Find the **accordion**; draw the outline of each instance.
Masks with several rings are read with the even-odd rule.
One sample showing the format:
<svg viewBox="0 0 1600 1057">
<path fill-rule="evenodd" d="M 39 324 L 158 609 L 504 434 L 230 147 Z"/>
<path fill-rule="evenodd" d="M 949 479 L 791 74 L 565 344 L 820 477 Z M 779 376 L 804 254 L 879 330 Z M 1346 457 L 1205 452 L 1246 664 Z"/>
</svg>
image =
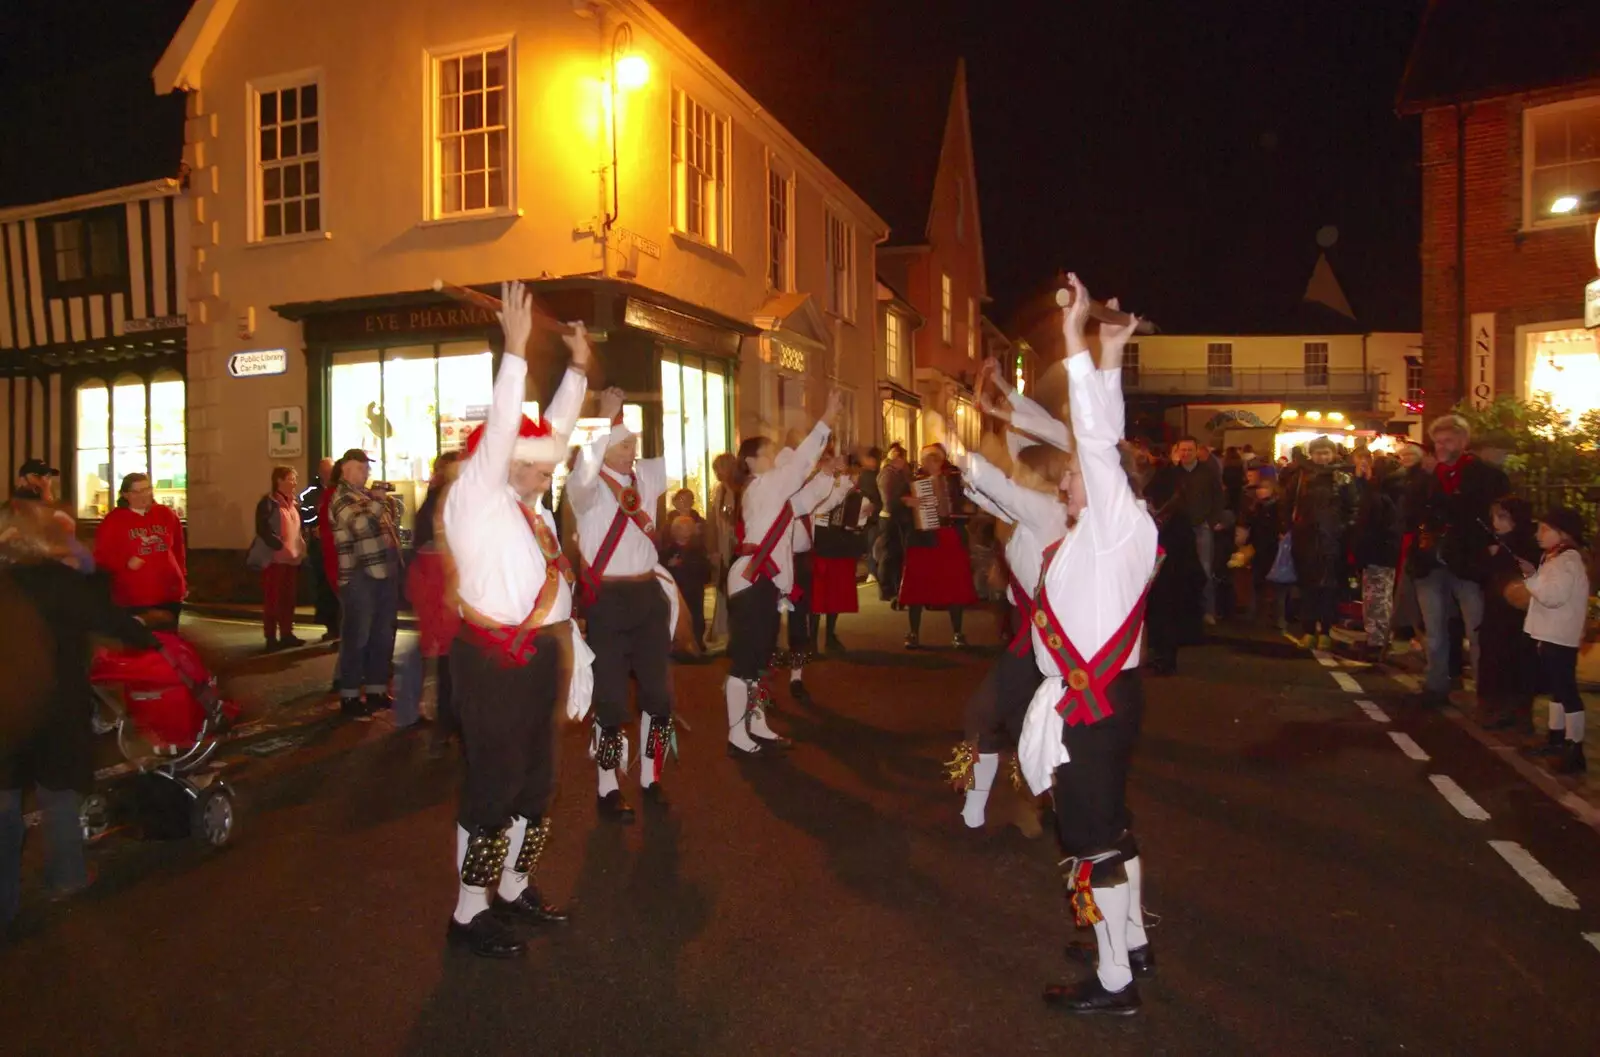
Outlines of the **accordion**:
<svg viewBox="0 0 1600 1057">
<path fill-rule="evenodd" d="M 853 491 L 817 525 L 814 535 L 814 551 L 819 558 L 857 558 L 865 554 L 865 530 L 872 515 L 870 507 L 859 492 Z"/>
<path fill-rule="evenodd" d="M 951 521 L 951 505 L 948 484 L 944 476 L 934 477 L 918 477 L 911 482 L 915 530 L 932 532 Z"/>
</svg>

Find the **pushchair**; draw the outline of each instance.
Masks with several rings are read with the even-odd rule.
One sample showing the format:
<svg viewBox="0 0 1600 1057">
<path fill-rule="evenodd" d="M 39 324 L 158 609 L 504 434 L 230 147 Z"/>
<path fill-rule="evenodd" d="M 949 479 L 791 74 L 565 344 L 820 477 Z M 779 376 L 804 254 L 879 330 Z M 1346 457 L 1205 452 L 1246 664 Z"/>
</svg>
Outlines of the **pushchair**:
<svg viewBox="0 0 1600 1057">
<path fill-rule="evenodd" d="M 237 704 L 221 696 L 216 681 L 193 646 L 171 631 L 155 630 L 160 647 L 154 650 L 103 649 L 92 659 L 90 678 L 96 699 L 95 732 L 115 735 L 118 750 L 137 771 L 131 781 L 85 799 L 83 818 L 86 839 L 93 839 L 117 821 L 132 819 L 147 838 L 172 839 L 194 837 L 214 849 L 227 845 L 233 836 L 237 811 L 233 790 L 209 762 L 218 745 L 216 735 L 239 714 Z"/>
</svg>

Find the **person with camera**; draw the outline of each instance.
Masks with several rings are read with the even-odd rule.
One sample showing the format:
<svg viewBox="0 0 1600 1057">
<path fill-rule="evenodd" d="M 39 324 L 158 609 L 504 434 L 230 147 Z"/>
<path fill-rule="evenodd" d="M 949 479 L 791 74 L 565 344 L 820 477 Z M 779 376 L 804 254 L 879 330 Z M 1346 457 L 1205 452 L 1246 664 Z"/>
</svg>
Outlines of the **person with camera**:
<svg viewBox="0 0 1600 1057">
<path fill-rule="evenodd" d="M 340 479 L 329 509 L 338 556 L 339 593 L 342 607 L 341 640 L 337 670 L 342 713 L 359 719 L 393 704 L 388 692 L 396 631 L 401 563 L 398 523 L 400 511 L 388 482 L 377 482 L 369 486 L 370 458 L 364 450 L 352 447 L 340 459 Z"/>
<path fill-rule="evenodd" d="M 1429 428 L 1437 459 L 1432 479 L 1412 495 L 1405 521 L 1416 543 L 1406 563 L 1414 581 L 1427 636 L 1427 667 L 1420 703 L 1433 708 L 1447 704 L 1450 687 L 1450 628 L 1453 611 L 1459 607 L 1468 640 L 1472 669 L 1476 678 L 1480 661 L 1480 630 L 1484 614 L 1483 584 L 1489 574 L 1489 548 L 1495 541 L 1490 507 L 1510 490 L 1509 480 L 1501 470 L 1469 453 L 1470 428 L 1462 417 L 1451 414 L 1436 419 Z"/>
</svg>

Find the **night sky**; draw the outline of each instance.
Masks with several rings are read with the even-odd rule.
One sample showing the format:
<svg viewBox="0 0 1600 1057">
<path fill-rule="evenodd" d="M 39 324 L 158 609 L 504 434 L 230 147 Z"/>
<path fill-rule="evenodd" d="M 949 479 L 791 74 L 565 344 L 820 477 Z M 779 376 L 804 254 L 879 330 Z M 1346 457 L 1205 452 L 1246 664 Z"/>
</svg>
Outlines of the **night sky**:
<svg viewBox="0 0 1600 1057">
<path fill-rule="evenodd" d="M 1293 313 L 1317 255 L 1316 232 L 1328 224 L 1339 230 L 1330 258 L 1360 320 L 1373 330 L 1418 327 L 1419 122 L 1394 116 L 1393 100 L 1425 0 L 1206 0 L 1038 0 L 1032 4 L 963 0 L 662 0 L 657 4 L 841 175 L 916 163 L 877 145 L 900 141 L 880 130 L 895 123 L 943 122 L 944 100 L 936 97 L 960 54 L 967 59 L 992 316 L 1000 320 L 1062 265 L 1079 269 L 1099 295 L 1115 293 L 1171 331 L 1260 330 Z M 177 167 L 173 101 L 148 98 L 150 69 L 187 8 L 185 0 L 8 0 L 0 5 L 1 97 L 0 204 L 34 201 L 167 174 Z M 888 216 L 896 204 L 872 202 Z"/>
</svg>

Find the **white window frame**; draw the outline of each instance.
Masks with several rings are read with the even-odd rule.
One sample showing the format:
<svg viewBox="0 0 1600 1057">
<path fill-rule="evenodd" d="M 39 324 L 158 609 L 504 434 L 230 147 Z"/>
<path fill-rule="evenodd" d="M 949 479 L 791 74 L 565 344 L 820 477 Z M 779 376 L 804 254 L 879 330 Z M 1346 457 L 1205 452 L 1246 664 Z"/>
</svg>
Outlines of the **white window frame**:
<svg viewBox="0 0 1600 1057">
<path fill-rule="evenodd" d="M 1535 170 L 1535 138 L 1533 132 L 1534 121 L 1539 117 L 1571 111 L 1595 108 L 1600 109 L 1600 94 L 1526 109 L 1522 113 L 1522 231 L 1531 231 L 1593 224 L 1598 214 L 1596 210 L 1542 218 L 1537 204 L 1533 202 L 1533 178 Z"/>
<path fill-rule="evenodd" d="M 766 202 L 767 210 L 766 268 L 768 288 L 778 293 L 790 292 L 795 289 L 795 175 L 773 155 L 768 153 Z M 780 235 L 774 224 L 775 209 L 774 192 L 781 189 L 784 196 L 781 211 L 784 228 Z M 774 283 L 773 270 L 775 261 L 783 274 Z M 783 244 L 780 248 L 774 244 L 781 237 Z"/>
<path fill-rule="evenodd" d="M 1140 383 L 1141 356 L 1140 343 L 1135 340 L 1126 344 L 1123 351 L 1121 367 L 1121 383 L 1124 389 L 1137 389 Z"/>
<path fill-rule="evenodd" d="M 423 56 L 425 90 L 423 94 L 424 115 L 424 222 L 429 223 L 447 223 L 518 215 L 517 200 L 517 146 L 518 104 L 517 53 L 514 33 L 495 36 L 425 49 Z M 506 51 L 505 117 L 505 174 L 506 202 L 501 206 L 445 211 L 443 207 L 442 158 L 439 123 L 440 64 L 474 53 L 487 53 L 502 49 Z"/>
<path fill-rule="evenodd" d="M 891 308 L 885 311 L 885 369 L 887 378 L 897 381 L 903 381 L 906 362 L 906 348 L 907 320 L 899 313 Z"/>
<path fill-rule="evenodd" d="M 1330 355 L 1328 342 L 1309 342 L 1303 342 L 1303 383 L 1308 388 L 1318 388 L 1330 386 Z M 1320 381 L 1316 380 L 1320 373 Z"/>
<path fill-rule="evenodd" d="M 947 347 L 953 343 L 953 298 L 951 278 L 948 272 L 941 272 L 940 302 L 941 306 L 941 333 L 943 342 Z"/>
<path fill-rule="evenodd" d="M 252 80 L 245 85 L 246 126 L 249 131 L 247 139 L 247 185 L 246 240 L 248 244 L 271 244 L 324 239 L 329 230 L 327 145 L 328 137 L 327 96 L 322 68 L 315 68 Z M 260 153 L 260 96 L 265 93 L 277 93 L 289 88 L 302 88 L 315 85 L 317 92 L 318 150 L 313 154 L 297 155 L 299 162 L 313 161 L 317 162 L 319 223 L 316 228 L 303 230 L 299 233 L 270 236 L 265 233 L 264 210 L 264 178 Z M 302 203 L 309 196 L 301 194 Z M 273 164 L 281 163 L 281 156 Z"/>
<path fill-rule="evenodd" d="M 824 210 L 824 232 L 827 285 L 827 311 L 847 321 L 854 321 L 858 294 L 856 276 L 856 237 L 854 225 L 839 211 L 830 206 Z"/>
<path fill-rule="evenodd" d="M 1409 402 L 1421 402 L 1425 391 L 1425 377 L 1423 364 L 1419 359 L 1413 363 L 1408 359 L 1404 367 L 1404 401 Z"/>
<path fill-rule="evenodd" d="M 675 85 L 668 94 L 669 167 L 671 222 L 672 229 L 678 236 L 731 255 L 733 242 L 733 123 L 728 115 L 700 102 L 684 88 Z M 721 185 L 716 184 L 717 175 L 714 169 L 708 178 L 710 187 L 715 190 L 716 202 L 707 206 L 701 227 L 714 226 L 710 233 L 694 231 L 689 224 L 687 136 L 691 118 L 694 114 L 691 107 L 703 112 L 711 126 L 713 161 L 715 167 L 716 135 L 720 130 L 722 140 Z"/>
<path fill-rule="evenodd" d="M 1208 342 L 1207 347 L 1207 387 L 1214 389 L 1232 389 L 1235 384 L 1233 358 L 1233 342 Z M 1213 353 L 1221 354 L 1223 362 L 1213 362 Z"/>
</svg>

